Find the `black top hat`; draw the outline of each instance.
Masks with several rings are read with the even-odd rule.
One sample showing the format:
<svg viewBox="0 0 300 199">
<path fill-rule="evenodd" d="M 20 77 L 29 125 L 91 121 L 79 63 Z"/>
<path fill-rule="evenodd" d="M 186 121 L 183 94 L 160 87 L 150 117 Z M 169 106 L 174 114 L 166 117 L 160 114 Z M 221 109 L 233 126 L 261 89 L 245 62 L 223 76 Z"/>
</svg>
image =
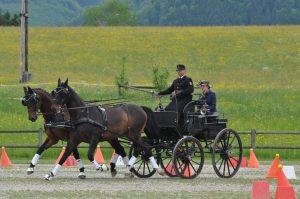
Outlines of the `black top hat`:
<svg viewBox="0 0 300 199">
<path fill-rule="evenodd" d="M 175 71 L 178 71 L 185 70 L 185 66 L 182 64 L 178 64 L 177 66 L 177 70 Z"/>
</svg>

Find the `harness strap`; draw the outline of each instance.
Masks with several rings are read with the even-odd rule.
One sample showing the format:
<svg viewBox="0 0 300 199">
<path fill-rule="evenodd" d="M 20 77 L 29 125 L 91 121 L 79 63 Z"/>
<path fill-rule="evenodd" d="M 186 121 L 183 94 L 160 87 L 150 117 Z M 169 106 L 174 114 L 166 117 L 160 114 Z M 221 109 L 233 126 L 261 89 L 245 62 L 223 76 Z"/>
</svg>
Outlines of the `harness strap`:
<svg viewBox="0 0 300 199">
<path fill-rule="evenodd" d="M 104 131 L 108 130 L 107 129 L 107 127 L 89 118 L 80 118 L 79 120 L 70 122 L 71 125 L 74 129 L 74 126 L 84 123 L 88 123 L 99 127 Z"/>
<path fill-rule="evenodd" d="M 69 122 L 57 122 L 45 121 L 44 125 L 45 127 L 46 128 L 50 128 L 48 127 L 55 128 L 72 128 L 72 127 Z"/>
</svg>

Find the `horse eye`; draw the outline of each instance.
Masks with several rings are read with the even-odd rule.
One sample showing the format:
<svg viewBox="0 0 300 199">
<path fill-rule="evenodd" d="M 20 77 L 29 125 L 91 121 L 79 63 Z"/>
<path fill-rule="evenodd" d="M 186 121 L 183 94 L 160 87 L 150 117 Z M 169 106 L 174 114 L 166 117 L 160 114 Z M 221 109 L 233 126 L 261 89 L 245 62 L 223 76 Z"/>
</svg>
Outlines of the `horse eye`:
<svg viewBox="0 0 300 199">
<path fill-rule="evenodd" d="M 21 101 L 23 106 L 26 106 L 25 99 L 21 99 L 23 100 Z"/>
</svg>

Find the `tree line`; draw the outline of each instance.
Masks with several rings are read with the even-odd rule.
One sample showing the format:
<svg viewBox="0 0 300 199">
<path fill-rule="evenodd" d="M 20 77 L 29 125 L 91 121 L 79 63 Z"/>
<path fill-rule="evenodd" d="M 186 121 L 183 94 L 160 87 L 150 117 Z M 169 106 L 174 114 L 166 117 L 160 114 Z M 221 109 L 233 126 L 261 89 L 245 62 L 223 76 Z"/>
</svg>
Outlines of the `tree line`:
<svg viewBox="0 0 300 199">
<path fill-rule="evenodd" d="M 0 26 L 19 26 L 21 22 L 20 19 L 20 15 L 18 14 L 12 14 L 7 11 L 3 13 L 2 12 L 0 8 Z"/>
<path fill-rule="evenodd" d="M 300 0 L 187 0 L 163 0 L 159 1 L 153 0 L 103 0 L 98 5 L 86 9 L 84 16 L 86 25 L 122 25 L 167 26 L 199 26 L 222 25 L 277 25 L 300 24 Z"/>
</svg>

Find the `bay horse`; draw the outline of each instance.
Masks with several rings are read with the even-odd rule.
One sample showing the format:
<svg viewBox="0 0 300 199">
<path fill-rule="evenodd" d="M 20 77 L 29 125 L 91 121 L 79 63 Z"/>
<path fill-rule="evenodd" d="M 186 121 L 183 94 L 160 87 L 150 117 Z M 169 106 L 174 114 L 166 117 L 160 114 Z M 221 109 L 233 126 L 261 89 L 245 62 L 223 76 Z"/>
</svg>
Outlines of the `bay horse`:
<svg viewBox="0 0 300 199">
<path fill-rule="evenodd" d="M 39 147 L 30 164 L 27 170 L 27 174 L 29 175 L 34 173 L 34 169 L 38 162 L 40 158 L 42 153 L 49 148 L 58 143 L 59 140 L 68 141 L 70 132 L 69 128 L 61 128 L 65 126 L 65 122 L 69 116 L 67 112 L 59 114 L 57 112 L 58 105 L 54 103 L 52 96 L 49 93 L 42 89 L 38 88 L 33 89 L 29 87 L 24 87 L 24 93 L 25 95 L 22 100 L 22 104 L 27 107 L 28 113 L 28 119 L 34 123 L 37 119 L 39 110 L 40 111 L 45 121 L 45 125 L 44 126 L 47 137 L 43 144 Z M 79 170 L 78 178 L 82 179 L 86 178 L 84 171 L 84 166 L 80 158 L 77 147 L 72 150 L 74 156 L 77 161 L 77 163 Z M 56 124 L 60 124 L 63 126 L 58 129 Z"/>
<path fill-rule="evenodd" d="M 93 155 L 98 142 L 101 141 L 108 141 L 116 151 L 119 154 L 123 157 L 126 156 L 124 149 L 120 144 L 118 140 L 119 137 L 125 138 L 133 142 L 134 147 L 138 147 L 142 150 L 144 150 L 151 163 L 152 167 L 162 175 L 162 171 L 159 168 L 153 156 L 149 145 L 141 140 L 141 134 L 147 122 L 147 115 L 141 107 L 130 104 L 124 104 L 114 107 L 107 107 L 101 108 L 94 106 L 88 106 L 83 102 L 79 96 L 68 84 L 68 78 L 64 83 L 58 78 L 58 84 L 56 89 L 52 91 L 51 95 L 53 96 L 57 104 L 61 105 L 66 105 L 70 115 L 70 122 L 74 129 L 74 132 L 70 133 L 70 137 L 65 152 L 60 161 L 47 175 L 48 179 L 53 178 L 58 172 L 61 166 L 73 150 L 75 148 L 82 142 L 89 143 L 88 159 L 93 163 Z M 129 170 L 129 174 L 132 174 L 133 168 L 136 158 L 134 154 L 130 159 L 124 162 Z"/>
</svg>

